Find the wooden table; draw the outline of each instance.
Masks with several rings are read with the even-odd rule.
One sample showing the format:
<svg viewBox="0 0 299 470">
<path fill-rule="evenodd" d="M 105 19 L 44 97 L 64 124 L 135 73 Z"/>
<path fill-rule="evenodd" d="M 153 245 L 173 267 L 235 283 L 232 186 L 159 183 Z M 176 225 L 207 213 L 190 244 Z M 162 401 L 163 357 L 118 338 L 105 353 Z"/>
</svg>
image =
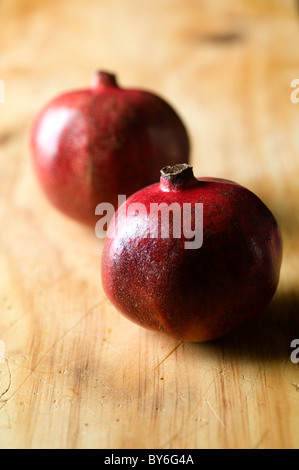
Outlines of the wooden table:
<svg viewBox="0 0 299 470">
<path fill-rule="evenodd" d="M 299 243 L 299 105 L 291 101 L 291 81 L 299 77 L 299 9 L 294 1 L 280 0 L 220 1 L 172 0 L 86 1 L 74 0 L 1 0 L 0 5 L 0 78 L 5 83 L 5 103 L 0 103 L 0 216 L 1 224 L 0 303 L 1 307 L 0 326 L 1 363 L 0 368 L 0 447 L 5 448 L 139 448 L 174 449 L 207 448 L 299 448 L 299 367 L 291 359 L 291 341 L 299 336 L 298 306 L 299 302 L 298 267 Z M 115 71 L 122 86 L 147 88 L 164 96 L 178 111 L 187 125 L 192 141 L 192 162 L 196 176 L 216 176 L 235 180 L 257 193 L 274 213 L 282 229 L 284 253 L 279 289 L 268 309 L 260 316 L 221 340 L 205 344 L 182 343 L 140 328 L 122 317 L 105 297 L 101 284 L 100 260 L 103 243 L 94 233 L 59 214 L 42 195 L 32 171 L 28 139 L 32 118 L 48 100 L 62 91 L 87 85 L 95 68 Z"/>
</svg>

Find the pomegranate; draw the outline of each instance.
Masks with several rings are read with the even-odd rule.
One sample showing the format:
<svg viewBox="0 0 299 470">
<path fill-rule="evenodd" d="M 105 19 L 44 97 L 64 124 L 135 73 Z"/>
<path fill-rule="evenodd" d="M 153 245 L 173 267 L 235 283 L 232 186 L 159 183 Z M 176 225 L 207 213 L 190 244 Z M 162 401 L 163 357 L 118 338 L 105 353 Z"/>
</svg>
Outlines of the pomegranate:
<svg viewBox="0 0 299 470">
<path fill-rule="evenodd" d="M 172 107 L 157 95 L 145 91 L 119 88 L 114 75 L 106 72 L 96 72 L 89 89 L 65 93 L 52 100 L 37 116 L 32 127 L 31 140 L 33 159 L 39 181 L 46 194 L 55 206 L 65 214 L 83 223 L 94 225 L 96 220 L 95 209 L 100 202 L 111 203 L 116 208 L 119 193 L 128 196 L 145 186 L 156 182 L 161 166 L 177 164 L 182 158 L 189 159 L 189 141 L 186 129 L 182 121 Z"/>
<path fill-rule="evenodd" d="M 127 199 L 112 218 L 105 241 L 102 259 L 102 280 L 104 289 L 111 302 L 128 318 L 143 327 L 162 332 L 180 340 L 202 342 L 219 338 L 260 312 L 268 305 L 278 286 L 282 254 L 282 242 L 279 227 L 272 213 L 254 193 L 234 182 L 218 178 L 195 178 L 192 167 L 185 163 L 161 169 L 160 183 L 154 184 L 139 191 Z M 165 228 L 169 228 L 167 237 Z M 202 212 L 195 210 L 202 208 Z"/>
</svg>

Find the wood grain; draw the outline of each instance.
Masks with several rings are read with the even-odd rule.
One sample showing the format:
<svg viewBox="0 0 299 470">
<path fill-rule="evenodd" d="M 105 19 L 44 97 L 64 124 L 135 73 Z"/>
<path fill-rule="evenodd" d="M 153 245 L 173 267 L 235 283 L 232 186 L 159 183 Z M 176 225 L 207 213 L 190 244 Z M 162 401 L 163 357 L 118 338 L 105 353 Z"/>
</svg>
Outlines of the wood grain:
<svg viewBox="0 0 299 470">
<path fill-rule="evenodd" d="M 290 101 L 290 82 L 299 76 L 299 11 L 295 1 L 278 0 L 222 1 L 171 0 L 87 1 L 71 0 L 1 0 L 0 77 L 5 83 L 5 103 L 0 104 L 0 218 L 1 222 L 0 305 L 0 338 L 5 348 L 0 365 L 0 448 L 155 448 L 164 449 L 219 448 L 299 448 L 299 367 L 290 360 L 292 338 L 299 338 L 298 236 L 299 224 L 299 105 Z M 31 122 L 38 110 L 52 97 L 64 90 L 85 86 L 96 67 L 114 71 L 122 85 L 146 88 L 163 95 L 179 112 L 188 126 L 192 143 L 192 162 L 196 175 L 224 177 L 237 181 L 257 193 L 272 210 L 282 227 L 284 254 L 279 290 L 266 312 L 223 339 L 207 344 L 182 343 L 142 329 L 123 318 L 106 299 L 101 286 L 100 259 L 103 243 L 95 234 L 57 213 L 42 195 L 32 171 L 28 141 Z"/>
</svg>

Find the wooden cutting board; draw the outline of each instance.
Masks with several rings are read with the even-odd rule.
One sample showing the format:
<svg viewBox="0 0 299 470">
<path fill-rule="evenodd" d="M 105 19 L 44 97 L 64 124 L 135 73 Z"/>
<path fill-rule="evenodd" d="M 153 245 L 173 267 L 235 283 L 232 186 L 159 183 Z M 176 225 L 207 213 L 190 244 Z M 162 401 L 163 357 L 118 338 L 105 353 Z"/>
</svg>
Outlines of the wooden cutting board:
<svg viewBox="0 0 299 470">
<path fill-rule="evenodd" d="M 299 448 L 299 367 L 291 359 L 291 341 L 299 337 L 298 233 L 299 227 L 299 103 L 291 102 L 291 81 L 299 77 L 299 10 L 294 0 L 213 1 L 179 0 L 161 2 L 157 0 L 102 1 L 90 0 L 1 0 L 0 5 L 0 79 L 5 83 L 5 103 L 0 103 L 0 248 L 1 252 L 0 273 L 0 447 L 5 448 L 145 448 L 168 449 L 213 448 Z M 100 261 L 103 243 L 94 233 L 59 214 L 42 195 L 32 171 L 28 141 L 32 118 L 47 101 L 62 91 L 86 86 L 95 68 L 115 71 L 121 86 L 145 88 L 160 94 L 176 108 L 188 127 L 192 143 L 192 162 L 196 176 L 216 176 L 235 180 L 258 194 L 274 213 L 282 229 L 284 254 L 279 288 L 269 308 L 260 316 L 221 340 L 205 344 L 182 343 L 140 328 L 122 317 L 105 297 L 101 284 Z"/>
</svg>

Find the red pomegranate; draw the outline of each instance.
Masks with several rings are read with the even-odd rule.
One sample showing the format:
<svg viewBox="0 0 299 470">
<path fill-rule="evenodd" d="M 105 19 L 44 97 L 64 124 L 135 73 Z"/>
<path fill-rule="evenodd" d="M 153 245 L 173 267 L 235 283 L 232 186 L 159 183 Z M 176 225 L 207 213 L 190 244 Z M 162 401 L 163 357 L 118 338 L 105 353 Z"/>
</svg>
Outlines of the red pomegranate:
<svg viewBox="0 0 299 470">
<path fill-rule="evenodd" d="M 112 220 L 106 237 L 102 259 L 102 280 L 104 289 L 109 299 L 125 316 L 143 327 L 162 332 L 180 340 L 203 342 L 219 338 L 266 308 L 278 286 L 282 254 L 282 242 L 279 227 L 272 213 L 258 197 L 247 189 L 231 181 L 215 178 L 194 178 L 192 167 L 184 163 L 162 169 L 160 182 L 143 189 L 130 197 L 119 209 Z"/>
<path fill-rule="evenodd" d="M 189 159 L 189 140 L 184 124 L 170 105 L 156 95 L 145 91 L 119 88 L 114 75 L 106 72 L 96 72 L 89 89 L 65 93 L 52 100 L 39 114 L 33 124 L 31 139 L 34 163 L 40 183 L 48 197 L 59 210 L 81 222 L 94 226 L 96 221 L 95 208 L 99 203 L 106 202 L 116 207 L 119 194 L 128 196 L 145 186 L 156 182 L 161 166 L 177 164 L 182 158 Z"/>
</svg>

